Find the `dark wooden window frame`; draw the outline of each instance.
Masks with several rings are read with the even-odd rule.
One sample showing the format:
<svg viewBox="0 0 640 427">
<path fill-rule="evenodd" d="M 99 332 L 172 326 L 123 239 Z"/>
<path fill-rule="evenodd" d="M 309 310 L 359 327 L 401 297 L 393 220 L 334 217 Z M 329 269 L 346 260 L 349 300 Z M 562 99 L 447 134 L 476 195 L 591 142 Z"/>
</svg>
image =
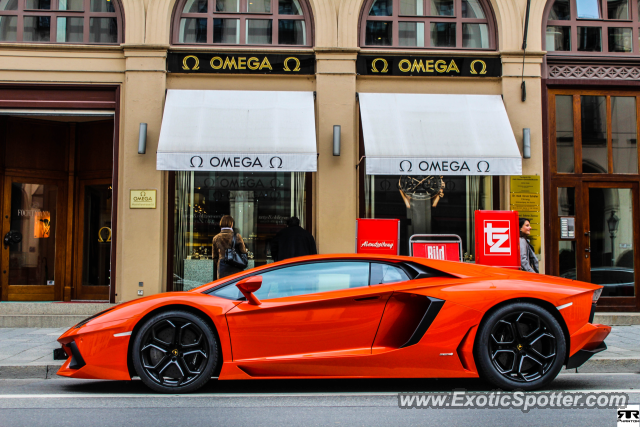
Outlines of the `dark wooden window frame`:
<svg viewBox="0 0 640 427">
<path fill-rule="evenodd" d="M 633 177 L 637 180 L 640 179 L 640 173 L 614 173 L 613 169 L 611 104 L 610 100 L 612 96 L 629 97 L 636 97 L 636 129 L 637 135 L 640 134 L 640 91 L 611 90 L 591 89 L 554 89 L 548 94 L 549 98 L 550 142 L 549 146 L 550 154 L 550 166 L 553 177 L 559 177 L 577 175 L 582 176 L 582 152 L 580 96 L 602 96 L 606 97 L 607 112 L 607 150 L 608 170 L 607 174 L 587 173 L 583 175 L 590 178 L 595 177 L 599 178 L 606 175 L 610 175 L 616 179 L 623 177 Z M 573 117 L 574 173 L 557 173 L 557 148 L 555 128 L 555 96 L 573 96 Z M 638 165 L 640 165 L 640 150 L 638 150 Z"/>
<path fill-rule="evenodd" d="M 546 30 L 547 26 L 557 26 L 570 27 L 571 51 L 549 51 L 547 55 L 560 56 L 596 56 L 613 55 L 625 57 L 626 56 L 635 56 L 639 55 L 639 44 L 638 42 L 640 23 L 638 12 L 638 0 L 629 0 L 630 14 L 630 19 L 626 20 L 606 19 L 607 12 L 605 0 L 598 0 L 602 19 L 578 19 L 577 12 L 576 0 L 569 0 L 570 6 L 570 20 L 549 20 L 549 15 L 556 0 L 549 0 L 545 8 L 542 30 L 542 48 L 546 51 Z M 578 42 L 577 27 L 595 27 L 602 28 L 601 41 L 602 39 L 602 52 L 577 51 Z M 609 52 L 608 47 L 608 28 L 632 28 L 632 41 L 633 47 L 631 52 Z"/>
<path fill-rule="evenodd" d="M 278 4 L 278 0 L 271 0 L 271 13 L 255 13 L 241 12 L 247 10 L 248 0 L 239 0 L 239 8 L 240 12 L 215 12 L 215 0 L 208 0 L 207 13 L 182 13 L 187 0 L 179 0 L 176 4 L 174 11 L 172 22 L 172 32 L 171 41 L 173 45 L 188 46 L 205 46 L 209 45 L 225 47 L 232 47 L 245 46 L 290 48 L 301 47 L 312 47 L 313 43 L 314 29 L 312 11 L 306 0 L 298 0 L 303 11 L 303 15 L 289 15 L 279 14 Z M 182 18 L 207 18 L 207 43 L 179 43 L 180 22 Z M 299 20 L 305 22 L 306 40 L 306 44 L 302 45 L 278 44 L 278 20 Z M 213 43 L 213 19 L 239 19 L 240 30 L 239 44 Z M 272 44 L 246 44 L 246 23 L 247 19 L 272 20 Z"/>
<path fill-rule="evenodd" d="M 17 16 L 17 41 L 0 41 L 0 43 L 36 43 L 59 44 L 79 44 L 102 45 L 114 45 L 122 43 L 124 38 L 124 22 L 122 8 L 117 0 L 110 0 L 113 4 L 115 12 L 91 12 L 90 7 L 91 0 L 83 0 L 84 4 L 84 10 L 80 11 L 66 10 L 58 10 L 59 0 L 51 0 L 51 9 L 26 9 L 26 0 L 18 0 L 18 6 L 17 10 L 0 10 L 0 16 Z M 89 42 L 90 18 L 115 18 L 117 19 L 118 34 L 117 39 L 117 43 L 95 43 Z M 57 30 L 57 17 L 84 17 L 83 32 L 83 42 L 56 42 Z M 50 37 L 49 41 L 23 41 L 24 23 L 24 18 L 29 16 L 42 17 L 51 17 L 50 30 Z"/>
<path fill-rule="evenodd" d="M 405 15 L 399 15 L 400 0 L 393 0 L 392 16 L 370 16 L 369 11 L 376 0 L 367 0 L 361 11 L 359 29 L 360 48 L 376 50 L 387 49 L 430 50 L 494 51 L 498 48 L 496 25 L 494 14 L 490 4 L 485 0 L 478 0 L 485 15 L 485 19 L 461 18 L 461 8 L 462 0 L 454 0 L 454 16 L 426 15 L 421 16 Z M 489 48 L 462 48 L 462 26 L 465 22 L 471 24 L 475 23 L 488 25 L 489 43 Z M 420 22 L 425 24 L 425 32 L 424 36 L 425 46 L 421 47 L 399 46 L 398 22 Z M 366 45 L 366 21 L 392 22 L 392 46 L 374 45 Z M 437 47 L 431 46 L 430 33 L 430 23 L 456 23 L 456 47 Z M 428 11 L 430 0 L 423 0 L 423 10 Z"/>
</svg>

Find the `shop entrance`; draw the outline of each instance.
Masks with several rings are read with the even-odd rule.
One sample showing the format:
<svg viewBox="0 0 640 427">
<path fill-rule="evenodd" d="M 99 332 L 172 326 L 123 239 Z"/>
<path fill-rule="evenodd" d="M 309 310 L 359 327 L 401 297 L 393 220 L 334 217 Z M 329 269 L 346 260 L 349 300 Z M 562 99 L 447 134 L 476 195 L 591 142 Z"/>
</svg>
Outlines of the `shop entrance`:
<svg viewBox="0 0 640 427">
<path fill-rule="evenodd" d="M 2 250 L 1 301 L 30 301 L 109 300 L 111 269 L 112 178 L 114 121 L 112 113 L 104 112 L 100 115 L 57 115 L 53 113 L 43 116 L 0 115 L 0 141 L 3 155 L 1 208 L 3 217 L 1 234 L 4 239 Z"/>
<path fill-rule="evenodd" d="M 580 90 L 549 90 L 550 145 L 550 191 L 547 198 L 549 206 L 547 247 L 549 255 L 547 273 L 566 278 L 604 285 L 603 294 L 598 303 L 598 310 L 613 311 L 634 311 L 640 309 L 640 296 L 637 273 L 640 266 L 635 248 L 640 244 L 638 154 L 637 145 L 638 123 L 638 93 L 614 91 Z"/>
<path fill-rule="evenodd" d="M 566 182 L 555 188 L 557 219 L 551 222 L 552 232 L 556 243 L 552 251 L 554 274 L 562 277 L 604 285 L 602 297 L 598 306 L 604 308 L 608 307 L 620 310 L 635 309 L 640 305 L 637 281 L 638 263 L 635 254 L 635 248 L 638 243 L 638 183 L 610 182 Z"/>
</svg>

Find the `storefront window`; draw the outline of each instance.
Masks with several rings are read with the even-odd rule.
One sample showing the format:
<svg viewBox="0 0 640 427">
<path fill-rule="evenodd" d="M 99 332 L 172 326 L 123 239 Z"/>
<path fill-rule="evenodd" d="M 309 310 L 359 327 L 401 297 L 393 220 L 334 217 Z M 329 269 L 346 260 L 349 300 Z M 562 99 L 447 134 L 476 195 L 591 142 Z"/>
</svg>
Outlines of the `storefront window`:
<svg viewBox="0 0 640 427">
<path fill-rule="evenodd" d="M 234 227 L 241 235 L 249 252 L 249 269 L 273 262 L 270 249 L 270 241 L 276 233 L 285 227 L 286 221 L 291 216 L 298 217 L 303 228 L 307 225 L 305 184 L 307 174 L 296 172 L 253 173 L 249 172 L 175 172 L 174 246 L 173 251 L 173 290 L 188 290 L 214 280 L 215 276 L 212 254 L 212 238 L 221 231 L 219 223 L 223 215 L 231 215 L 235 221 Z"/>
<path fill-rule="evenodd" d="M 461 237 L 463 244 L 463 251 L 467 260 L 475 260 L 474 221 L 474 210 L 492 210 L 492 176 L 428 176 L 368 175 L 365 179 L 365 218 L 396 218 L 401 220 L 401 230 L 400 251 L 402 255 L 409 255 L 408 241 L 413 234 L 454 234 Z"/>
</svg>

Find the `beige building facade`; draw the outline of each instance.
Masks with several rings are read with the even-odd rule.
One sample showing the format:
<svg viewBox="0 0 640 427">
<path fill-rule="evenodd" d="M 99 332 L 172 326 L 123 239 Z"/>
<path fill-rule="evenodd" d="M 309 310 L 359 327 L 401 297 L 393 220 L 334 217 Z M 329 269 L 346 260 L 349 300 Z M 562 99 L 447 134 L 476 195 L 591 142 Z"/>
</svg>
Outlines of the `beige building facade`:
<svg viewBox="0 0 640 427">
<path fill-rule="evenodd" d="M 193 209 L 198 202 L 198 174 L 188 183 L 190 171 L 158 170 L 157 156 L 166 103 L 172 91 L 264 91 L 313 93 L 317 170 L 268 178 L 284 181 L 285 211 L 304 216 L 304 226 L 314 234 L 319 253 L 353 253 L 357 217 L 386 217 L 381 213 L 402 209 L 396 178 L 364 174 L 367 152 L 361 118 L 360 94 L 488 95 L 501 96 L 518 149 L 523 154 L 523 129 L 530 129 L 530 158 L 521 158 L 522 175 L 540 177 L 538 232 L 541 272 L 559 274 L 556 228 L 557 189 L 566 187 L 551 168 L 556 124 L 549 116 L 549 96 L 563 96 L 562 89 L 581 82 L 587 88 L 623 91 L 632 89 L 625 80 L 580 78 L 570 83 L 549 75 L 550 60 L 544 45 L 549 36 L 547 17 L 551 6 L 544 1 L 532 0 L 529 8 L 526 57 L 522 50 L 527 8 L 526 0 L 455 1 L 451 15 L 443 2 L 420 2 L 404 33 L 385 44 L 367 44 L 383 33 L 377 22 L 402 23 L 404 14 L 374 15 L 375 2 L 358 0 L 308 0 L 308 4 L 292 3 L 298 10 L 292 33 L 285 33 L 283 7 L 272 1 L 272 18 L 281 22 L 269 35 L 257 18 L 269 15 L 269 7 L 245 18 L 233 8 L 217 20 L 210 0 L 197 12 L 193 3 L 176 0 L 114 0 L 93 18 L 87 15 L 74 43 L 70 20 L 62 14 L 64 0 L 55 0 L 38 15 L 18 0 L 15 10 L 0 0 L 0 27 L 5 32 L 0 43 L 0 102 L 4 157 L 2 167 L 3 236 L 24 225 L 27 218 L 51 225 L 56 244 L 48 246 L 35 238 L 31 244 L 23 231 L 21 243 L 5 242 L 2 260 L 2 300 L 42 300 L 109 299 L 120 302 L 169 290 L 188 289 L 185 261 L 206 261 L 212 253 L 204 246 L 195 251 L 193 222 L 186 241 L 178 210 Z M 473 256 L 469 226 L 474 208 L 511 209 L 511 176 L 449 178 L 443 172 L 444 196 L 436 209 L 445 209 L 459 192 L 461 229 L 466 229 L 465 252 Z M 360 62 L 369 67 L 366 58 L 410 58 L 408 64 L 442 60 L 448 66 L 452 58 L 462 65 L 465 58 L 495 61 L 500 66 L 494 76 L 416 71 L 413 75 L 359 73 Z M 301 75 L 290 72 L 254 73 L 234 67 L 212 70 L 230 56 L 260 59 L 266 56 L 313 57 L 312 72 Z M 67 134 L 66 143 L 52 139 L 49 144 L 58 144 L 65 167 L 52 166 L 29 149 L 29 144 L 45 139 L 32 129 Z M 272 225 L 241 233 L 256 238 L 256 258 L 269 259 L 268 248 L 257 241 L 267 239 L 284 223 L 280 217 Z M 26 23 L 31 15 L 48 16 L 58 24 L 49 39 L 37 39 L 38 28 L 28 33 Z M 184 73 L 169 69 L 169 56 L 221 57 L 220 62 L 200 60 L 199 71 L 186 59 Z M 637 178 L 617 186 L 629 190 L 631 215 L 637 215 Z M 25 25 L 12 40 L 7 17 L 20 8 L 28 11 L 13 14 Z M 377 186 L 390 191 L 388 206 L 371 201 Z M 155 208 L 135 209 L 135 196 L 155 198 Z M 334 125 L 341 126 L 340 156 L 333 155 Z M 479 185 L 484 188 L 480 203 L 469 204 L 469 191 Z M 485 16 L 468 22 L 469 33 L 461 33 L 473 5 Z M 213 199 L 224 174 L 207 176 Z M 146 153 L 139 154 L 140 123 L 146 123 Z M 204 235 L 209 243 L 218 216 L 210 214 Z M 238 207 L 242 197 L 259 197 L 237 189 L 229 193 Z M 111 30 L 93 29 L 99 20 L 113 17 Z M 428 232 L 448 232 L 441 217 Z M 208 31 L 188 27 L 201 24 L 198 13 L 208 18 Z M 444 40 L 452 35 L 449 21 L 457 23 L 457 42 Z M 638 53 L 637 6 L 635 2 L 634 47 Z M 43 204 L 34 200 L 40 193 L 51 217 L 45 222 Z M 93 9 L 93 0 L 87 0 L 76 16 Z M 268 37 L 270 44 L 250 43 L 251 37 Z M 283 34 L 293 34 L 298 42 L 283 44 Z M 414 216 L 406 234 L 417 230 L 418 216 Z M 418 27 L 430 42 L 410 34 Z M 229 201 L 214 210 L 229 214 Z M 99 43 L 104 34 L 113 34 L 109 43 Z M 398 8 L 401 3 L 389 1 L 382 7 Z M 632 310 L 638 300 L 632 284 Z M 27 145 L 14 153 L 9 146 Z M 629 54 L 624 67 L 634 67 Z M 55 149 L 43 147 L 40 153 L 53 153 Z M 202 206 L 213 207 L 206 195 Z M 587 266 L 575 265 L 577 275 Z M 257 207 L 245 201 L 244 210 Z M 101 140 L 107 148 L 93 148 Z M 190 187 L 186 200 L 180 193 Z M 112 146 L 106 137 L 113 130 Z M 565 96 L 581 97 L 578 91 Z"/>
</svg>

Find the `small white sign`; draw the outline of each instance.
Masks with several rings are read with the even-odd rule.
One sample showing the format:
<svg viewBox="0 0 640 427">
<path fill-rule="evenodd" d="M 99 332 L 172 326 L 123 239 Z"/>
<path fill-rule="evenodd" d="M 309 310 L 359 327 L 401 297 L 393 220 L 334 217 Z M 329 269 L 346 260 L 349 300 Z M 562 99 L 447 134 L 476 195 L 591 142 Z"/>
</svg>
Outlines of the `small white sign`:
<svg viewBox="0 0 640 427">
<path fill-rule="evenodd" d="M 47 285 L 50 286 L 54 286 L 55 283 L 54 280 L 47 280 Z"/>
</svg>

